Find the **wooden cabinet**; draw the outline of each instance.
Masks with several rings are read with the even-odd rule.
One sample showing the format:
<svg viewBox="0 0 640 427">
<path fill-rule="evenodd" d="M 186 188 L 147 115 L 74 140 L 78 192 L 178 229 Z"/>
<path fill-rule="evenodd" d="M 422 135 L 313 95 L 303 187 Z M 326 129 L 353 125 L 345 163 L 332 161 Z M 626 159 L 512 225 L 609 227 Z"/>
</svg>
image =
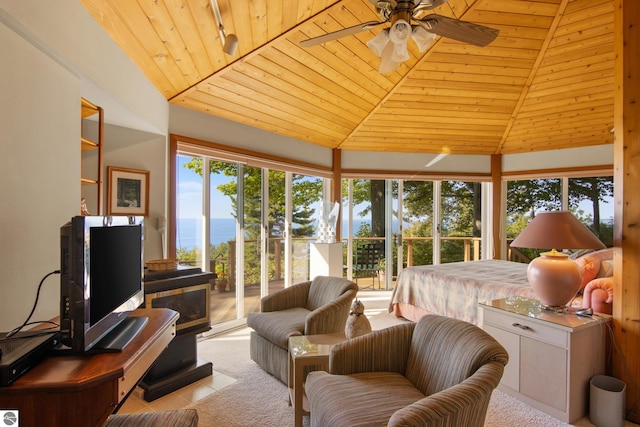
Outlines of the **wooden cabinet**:
<svg viewBox="0 0 640 427">
<path fill-rule="evenodd" d="M 81 157 L 82 161 L 81 170 L 81 197 L 86 200 L 89 213 L 93 215 L 103 215 L 102 190 L 103 152 L 104 122 L 104 113 L 102 108 L 95 105 L 82 97 L 81 102 Z M 91 139 L 85 137 L 86 131 L 86 123 L 85 119 L 92 118 L 95 116 L 96 122 L 96 137 Z M 91 161 L 87 160 L 91 155 Z M 89 163 L 92 167 L 87 167 Z"/>
<path fill-rule="evenodd" d="M 605 341 L 609 316 L 584 317 L 569 313 L 558 313 L 544 309 L 538 301 L 521 297 L 512 297 L 479 304 L 483 311 L 483 328 L 504 346 L 510 356 L 499 389 L 569 424 L 587 414 L 589 382 L 592 377 L 605 372 Z"/>
<path fill-rule="evenodd" d="M 132 390 L 158 357 L 172 341 L 176 334 L 176 325 L 180 314 L 168 308 L 136 309 L 129 315 L 149 318 L 144 328 L 121 352 L 75 355 L 51 355 L 36 365 L 10 385 L 0 390 L 0 408 L 18 411 L 20 426 L 57 427 L 82 426 L 102 426 L 108 416 L 118 409 Z"/>
</svg>

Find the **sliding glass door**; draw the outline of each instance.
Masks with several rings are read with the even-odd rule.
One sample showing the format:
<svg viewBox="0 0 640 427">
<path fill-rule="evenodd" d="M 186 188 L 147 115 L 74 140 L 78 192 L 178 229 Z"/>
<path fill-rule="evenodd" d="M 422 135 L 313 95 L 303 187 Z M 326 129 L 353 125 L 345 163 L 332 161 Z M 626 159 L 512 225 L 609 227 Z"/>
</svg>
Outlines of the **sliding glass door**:
<svg viewBox="0 0 640 427">
<path fill-rule="evenodd" d="M 438 226 L 440 245 L 440 263 L 444 263 L 476 260 L 480 259 L 482 212 L 482 185 L 478 182 L 450 181 L 442 181 L 440 192 L 440 215 Z"/>
<path fill-rule="evenodd" d="M 309 279 L 309 244 L 315 233 L 318 208 L 322 196 L 323 178 L 287 172 L 225 160 L 194 153 L 182 152 L 176 156 L 177 183 L 176 188 L 176 253 L 180 264 L 199 267 L 203 270 L 214 272 L 216 276 L 211 285 L 211 318 L 214 332 L 238 325 L 249 312 L 258 311 L 262 297 L 285 287 Z"/>
<path fill-rule="evenodd" d="M 403 208 L 403 220 L 408 224 L 404 227 L 403 242 L 403 248 L 405 265 L 409 266 L 418 265 L 426 265 L 433 264 L 433 260 L 434 246 L 433 247 L 434 227 L 433 214 L 434 208 L 433 199 L 434 183 L 431 181 L 416 181 L 408 180 L 403 182 L 403 190 L 402 194 Z"/>
</svg>

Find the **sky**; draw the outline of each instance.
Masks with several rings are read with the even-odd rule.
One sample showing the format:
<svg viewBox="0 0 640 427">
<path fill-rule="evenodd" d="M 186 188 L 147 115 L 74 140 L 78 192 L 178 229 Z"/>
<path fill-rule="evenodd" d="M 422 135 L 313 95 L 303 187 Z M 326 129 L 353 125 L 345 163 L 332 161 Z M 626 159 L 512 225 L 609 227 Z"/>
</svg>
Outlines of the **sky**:
<svg viewBox="0 0 640 427">
<path fill-rule="evenodd" d="M 183 218 L 201 218 L 202 214 L 202 177 L 191 170 L 181 166 L 192 157 L 180 156 L 178 158 L 178 217 Z M 232 218 L 231 212 L 232 212 L 230 197 L 224 196 L 218 191 L 214 191 L 211 196 L 212 218 Z M 212 186 L 215 189 L 220 183 L 227 182 L 232 178 L 218 175 L 211 175 Z"/>
</svg>

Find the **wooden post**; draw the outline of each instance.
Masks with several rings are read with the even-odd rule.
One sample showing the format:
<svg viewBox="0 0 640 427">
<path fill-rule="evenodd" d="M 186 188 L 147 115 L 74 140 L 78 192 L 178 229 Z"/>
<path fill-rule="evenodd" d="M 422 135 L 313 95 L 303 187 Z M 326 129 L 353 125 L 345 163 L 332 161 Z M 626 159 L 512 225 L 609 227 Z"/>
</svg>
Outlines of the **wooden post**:
<svg viewBox="0 0 640 427">
<path fill-rule="evenodd" d="M 331 201 L 340 203 L 341 209 L 340 207 L 336 228 L 336 242 L 340 242 L 342 234 L 341 227 L 343 215 L 341 202 L 342 200 L 342 185 L 341 178 L 342 180 L 341 169 L 342 169 L 341 162 L 341 149 L 334 149 L 332 153 L 333 157 L 332 163 L 333 171 L 332 190 Z"/>
<path fill-rule="evenodd" d="M 640 415 L 637 403 L 640 399 L 638 387 L 640 383 L 640 204 L 637 185 L 640 175 L 640 54 L 640 2 L 636 0 L 614 0 L 615 14 L 614 18 L 616 59 L 615 63 L 614 152 L 614 198 L 615 202 L 614 217 L 614 282 L 613 325 L 615 341 L 621 351 L 613 355 L 613 375 L 626 383 L 626 399 L 627 419 L 636 423 L 640 423 Z"/>
<path fill-rule="evenodd" d="M 501 229 L 501 216 L 503 211 L 506 211 L 506 206 L 501 206 L 502 182 L 502 155 L 491 155 L 491 177 L 493 190 L 492 201 L 492 207 L 493 215 L 492 219 L 493 241 L 493 251 L 494 249 L 493 259 L 502 259 L 502 241 L 501 237 L 505 231 Z"/>
</svg>

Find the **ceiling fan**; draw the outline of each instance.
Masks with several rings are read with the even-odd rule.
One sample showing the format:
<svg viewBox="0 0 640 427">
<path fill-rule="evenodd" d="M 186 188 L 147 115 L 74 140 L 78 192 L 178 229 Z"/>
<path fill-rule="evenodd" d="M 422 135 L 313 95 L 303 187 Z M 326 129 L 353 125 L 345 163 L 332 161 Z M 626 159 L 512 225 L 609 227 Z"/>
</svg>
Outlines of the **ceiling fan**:
<svg viewBox="0 0 640 427">
<path fill-rule="evenodd" d="M 316 37 L 301 41 L 300 45 L 305 48 L 371 29 L 390 22 L 390 27 L 386 28 L 372 39 L 368 41 L 367 45 L 377 56 L 381 57 L 379 72 L 384 73 L 395 70 L 400 63 L 409 59 L 407 43 L 412 38 L 422 53 L 434 43 L 436 35 L 478 46 L 485 46 L 492 42 L 499 34 L 499 30 L 473 23 L 435 14 L 429 14 L 420 19 L 416 18 L 421 12 L 433 9 L 447 2 L 447 0 L 369 0 L 375 7 L 382 21 L 371 21 Z"/>
</svg>

